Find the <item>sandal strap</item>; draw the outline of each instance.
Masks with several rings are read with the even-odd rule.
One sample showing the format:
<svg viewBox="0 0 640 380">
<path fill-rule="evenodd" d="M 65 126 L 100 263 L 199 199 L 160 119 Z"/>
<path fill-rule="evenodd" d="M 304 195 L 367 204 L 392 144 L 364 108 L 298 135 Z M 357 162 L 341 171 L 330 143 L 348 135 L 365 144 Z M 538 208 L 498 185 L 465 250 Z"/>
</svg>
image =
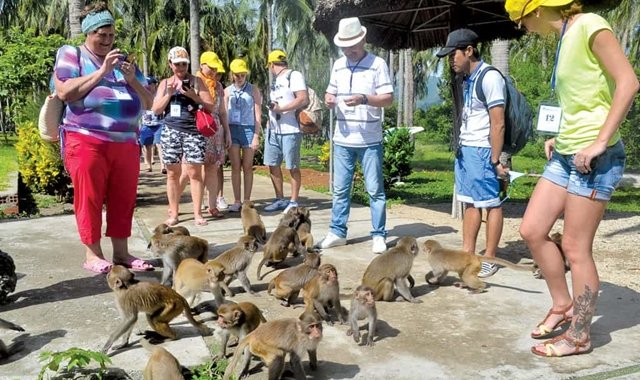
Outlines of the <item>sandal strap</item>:
<svg viewBox="0 0 640 380">
<path fill-rule="evenodd" d="M 580 352 L 580 348 L 585 347 L 590 343 L 590 338 L 587 338 L 581 341 L 580 341 L 569 336 L 567 332 L 561 335 L 547 341 L 543 343 L 545 350 L 546 356 L 551 357 L 556 357 L 565 356 L 578 353 Z M 560 342 L 565 341 L 574 347 L 572 354 L 567 354 L 561 355 L 558 348 L 557 349 L 556 344 Z"/>
</svg>

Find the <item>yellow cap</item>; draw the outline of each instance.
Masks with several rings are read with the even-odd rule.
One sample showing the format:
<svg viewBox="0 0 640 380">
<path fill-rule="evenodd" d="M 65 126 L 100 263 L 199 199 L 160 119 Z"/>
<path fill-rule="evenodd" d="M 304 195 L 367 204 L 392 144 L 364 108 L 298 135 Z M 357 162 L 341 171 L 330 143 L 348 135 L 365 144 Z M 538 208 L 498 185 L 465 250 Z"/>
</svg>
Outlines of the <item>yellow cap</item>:
<svg viewBox="0 0 640 380">
<path fill-rule="evenodd" d="M 211 67 L 211 68 L 215 68 L 216 63 L 219 59 L 218 55 L 214 52 L 210 51 L 205 51 L 207 52 L 202 53 L 200 57 L 200 64 L 205 64 Z"/>
<path fill-rule="evenodd" d="M 505 5 L 505 9 L 509 15 L 510 19 L 513 21 L 517 21 L 521 18 L 527 15 L 536 9 L 541 6 L 551 7 L 567 5 L 575 0 L 506 0 Z"/>
<path fill-rule="evenodd" d="M 225 73 L 226 71 L 222 62 L 219 58 L 216 63 L 217 71 L 219 73 Z"/>
<path fill-rule="evenodd" d="M 286 62 L 287 58 L 286 54 L 283 50 L 277 49 L 272 51 L 271 51 L 268 56 L 268 63 L 281 62 Z"/>
<path fill-rule="evenodd" d="M 240 59 L 234 59 L 230 64 L 230 71 L 235 74 L 242 73 L 246 73 L 249 71 L 247 67 L 247 63 L 244 60 Z"/>
</svg>

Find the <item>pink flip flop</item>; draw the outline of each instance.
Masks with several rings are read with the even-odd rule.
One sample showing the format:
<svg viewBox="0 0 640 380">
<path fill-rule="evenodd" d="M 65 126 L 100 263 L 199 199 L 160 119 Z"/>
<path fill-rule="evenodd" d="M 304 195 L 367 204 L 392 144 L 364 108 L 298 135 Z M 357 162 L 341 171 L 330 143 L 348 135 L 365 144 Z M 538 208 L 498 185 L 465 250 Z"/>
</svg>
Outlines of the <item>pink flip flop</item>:
<svg viewBox="0 0 640 380">
<path fill-rule="evenodd" d="M 83 268 L 89 271 L 96 273 L 103 274 L 107 273 L 111 270 L 112 266 L 113 265 L 109 262 L 103 259 L 98 259 L 100 260 L 96 260 L 91 263 L 85 262 L 83 264 Z"/>
<path fill-rule="evenodd" d="M 123 263 L 114 263 L 114 265 L 121 265 L 134 271 L 149 271 L 154 270 L 154 266 L 141 259 L 133 257 L 131 257 L 127 262 Z"/>
</svg>

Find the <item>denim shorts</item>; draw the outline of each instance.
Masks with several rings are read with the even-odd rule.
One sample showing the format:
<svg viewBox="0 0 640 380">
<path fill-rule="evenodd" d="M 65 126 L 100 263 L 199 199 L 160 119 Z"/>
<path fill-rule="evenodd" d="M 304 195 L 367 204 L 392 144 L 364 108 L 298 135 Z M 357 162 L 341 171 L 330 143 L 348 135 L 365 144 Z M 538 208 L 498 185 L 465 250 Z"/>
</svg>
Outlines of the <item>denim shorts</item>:
<svg viewBox="0 0 640 380">
<path fill-rule="evenodd" d="M 495 169 L 491 163 L 491 148 L 466 146 L 461 146 L 457 153 L 454 165 L 454 171 L 457 201 L 473 204 L 477 208 L 485 208 L 498 207 L 501 202 L 499 197 L 500 185 Z"/>
<path fill-rule="evenodd" d="M 286 165 L 286 170 L 295 169 L 300 167 L 300 151 L 302 140 L 302 133 L 284 134 L 278 134 L 268 129 L 267 132 L 267 138 L 265 139 L 264 160 L 263 158 L 264 165 L 271 166 L 280 166 L 284 158 Z"/>
<path fill-rule="evenodd" d="M 230 130 L 232 145 L 238 145 L 242 148 L 249 148 L 251 145 L 255 131 L 255 126 L 245 126 L 234 124 L 229 124 Z"/>
<path fill-rule="evenodd" d="M 617 143 L 607 148 L 605 152 L 595 158 L 591 165 L 591 172 L 583 174 L 577 171 L 574 161 L 575 154 L 563 155 L 554 151 L 551 158 L 546 165 L 542 177 L 554 183 L 567 189 L 568 193 L 603 201 L 609 201 L 614 190 L 620 181 L 622 177 L 624 169 L 626 156 L 624 150 L 624 145 L 620 139 Z"/>
</svg>

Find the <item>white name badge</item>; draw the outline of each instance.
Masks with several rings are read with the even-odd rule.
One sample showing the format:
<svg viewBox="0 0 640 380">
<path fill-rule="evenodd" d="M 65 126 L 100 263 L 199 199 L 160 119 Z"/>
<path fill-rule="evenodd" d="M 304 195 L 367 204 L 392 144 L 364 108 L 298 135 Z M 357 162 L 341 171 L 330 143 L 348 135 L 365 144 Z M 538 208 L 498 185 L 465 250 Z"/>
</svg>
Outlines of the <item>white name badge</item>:
<svg viewBox="0 0 640 380">
<path fill-rule="evenodd" d="M 240 124 L 241 118 L 241 111 L 239 110 L 231 110 L 230 114 L 229 115 L 230 119 L 230 123 L 235 124 Z"/>
<path fill-rule="evenodd" d="M 122 100 L 130 100 L 132 99 L 131 95 L 127 92 L 125 87 L 113 87 L 114 94 L 117 99 Z"/>
<path fill-rule="evenodd" d="M 562 110 L 559 106 L 547 104 L 540 104 L 539 109 L 537 123 L 537 131 L 543 134 L 558 134 L 560 127 L 562 112 Z"/>
<path fill-rule="evenodd" d="M 171 104 L 170 109 L 170 116 L 173 117 L 180 117 L 181 115 L 181 109 L 180 104 Z"/>
</svg>

